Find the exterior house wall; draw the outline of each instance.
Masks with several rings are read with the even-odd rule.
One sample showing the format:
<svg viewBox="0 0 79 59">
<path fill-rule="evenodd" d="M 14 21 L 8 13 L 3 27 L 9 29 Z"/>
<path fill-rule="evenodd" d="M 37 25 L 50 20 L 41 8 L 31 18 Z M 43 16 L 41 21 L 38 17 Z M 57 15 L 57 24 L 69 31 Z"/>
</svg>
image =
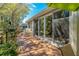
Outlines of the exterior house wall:
<svg viewBox="0 0 79 59">
<path fill-rule="evenodd" d="M 79 55 L 79 11 L 75 11 L 77 12 L 72 12 L 72 14 L 70 18 L 70 42 L 75 55 Z"/>
</svg>

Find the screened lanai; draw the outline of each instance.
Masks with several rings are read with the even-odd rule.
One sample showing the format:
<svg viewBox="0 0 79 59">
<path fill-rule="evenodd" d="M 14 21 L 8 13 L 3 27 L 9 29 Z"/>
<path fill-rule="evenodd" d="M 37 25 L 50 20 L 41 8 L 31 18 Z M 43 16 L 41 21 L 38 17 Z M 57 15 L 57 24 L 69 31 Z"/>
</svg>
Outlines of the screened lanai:
<svg viewBox="0 0 79 59">
<path fill-rule="evenodd" d="M 38 14 L 34 16 L 25 23 L 27 23 L 31 22 L 32 24 L 31 23 L 32 29 L 32 35 L 37 37 L 41 39 L 50 43 L 51 44 L 55 45 L 57 47 L 63 47 L 67 44 L 71 44 L 71 46 L 74 52 L 74 54 L 78 54 L 76 53 L 77 49 L 73 47 L 77 47 L 76 46 L 75 42 L 78 41 L 71 38 L 76 38 L 76 36 L 74 37 L 73 35 L 76 35 L 74 33 L 76 32 L 74 31 L 73 31 L 76 26 L 74 22 L 76 22 L 75 18 L 77 18 L 77 13 L 79 12 L 75 11 L 77 12 L 72 12 L 65 10 L 57 9 L 50 8 L 46 9 Z M 30 25 L 29 23 L 28 25 Z"/>
<path fill-rule="evenodd" d="M 32 32 L 34 36 L 37 36 L 45 40 L 46 41 L 50 42 L 48 43 L 54 43 L 52 42 L 56 43 L 55 42 L 59 45 L 62 45 L 69 42 L 69 13 L 71 12 L 67 11 L 58 9 L 55 9 L 49 8 L 45 10 L 31 18 L 31 20 L 27 22 L 32 22 L 32 27 L 33 25 L 32 30 L 34 32 Z"/>
</svg>

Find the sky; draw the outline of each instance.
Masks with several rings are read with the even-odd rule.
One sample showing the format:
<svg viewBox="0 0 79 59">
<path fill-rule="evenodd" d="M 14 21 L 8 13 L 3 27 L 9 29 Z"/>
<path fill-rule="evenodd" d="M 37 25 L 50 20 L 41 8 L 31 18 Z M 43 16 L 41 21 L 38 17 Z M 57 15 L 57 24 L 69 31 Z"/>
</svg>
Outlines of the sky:
<svg viewBox="0 0 79 59">
<path fill-rule="evenodd" d="M 25 21 L 26 21 L 32 17 L 37 14 L 48 7 L 47 6 L 45 3 L 29 3 L 31 4 L 27 4 L 27 5 L 30 10 L 29 12 L 23 20 L 23 23 L 25 23 Z"/>
</svg>

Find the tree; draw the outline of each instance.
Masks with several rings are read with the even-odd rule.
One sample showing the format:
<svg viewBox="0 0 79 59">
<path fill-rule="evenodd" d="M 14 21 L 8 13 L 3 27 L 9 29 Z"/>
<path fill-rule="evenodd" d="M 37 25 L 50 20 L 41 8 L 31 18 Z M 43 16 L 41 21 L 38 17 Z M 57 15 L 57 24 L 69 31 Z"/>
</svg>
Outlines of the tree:
<svg viewBox="0 0 79 59">
<path fill-rule="evenodd" d="M 79 9 L 79 3 L 48 3 L 48 5 L 47 3 L 48 7 L 57 8 L 66 10 L 71 11 L 75 11 Z"/>
<path fill-rule="evenodd" d="M 12 3 L 6 3 L 8 4 L 5 3 L 3 4 L 1 4 L 0 7 L 0 15 L 1 17 L 0 21 L 2 21 L 3 19 L 2 25 L 1 23 L 0 28 L 3 28 L 3 30 L 6 35 L 6 41 L 8 39 L 12 39 L 13 36 L 13 39 L 15 39 L 14 36 L 16 37 L 17 31 L 18 25 L 19 27 L 19 22 L 23 19 L 28 12 L 28 10 L 27 5 L 19 3 L 18 4 L 14 3 L 10 4 Z M 11 35 L 11 38 L 8 36 Z M 12 35 L 12 34 L 13 34 L 14 35 Z"/>
</svg>

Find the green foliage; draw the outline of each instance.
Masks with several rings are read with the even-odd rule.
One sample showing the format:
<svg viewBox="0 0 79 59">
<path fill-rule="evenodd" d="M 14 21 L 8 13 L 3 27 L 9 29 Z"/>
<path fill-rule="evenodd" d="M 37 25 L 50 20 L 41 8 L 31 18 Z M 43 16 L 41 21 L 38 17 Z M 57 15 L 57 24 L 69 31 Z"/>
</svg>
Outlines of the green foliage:
<svg viewBox="0 0 79 59">
<path fill-rule="evenodd" d="M 15 43 L 9 42 L 8 43 L 0 45 L 0 56 L 16 56 L 17 54 L 16 50 L 17 46 Z"/>
<path fill-rule="evenodd" d="M 41 18 L 40 23 L 40 35 L 43 35 L 44 33 L 44 18 Z"/>
<path fill-rule="evenodd" d="M 38 21 L 36 19 L 35 24 L 35 32 L 37 36 L 38 34 Z"/>
<path fill-rule="evenodd" d="M 16 43 L 16 38 L 17 32 L 20 30 L 17 31 L 18 26 L 19 27 L 20 20 L 21 22 L 25 16 L 28 12 L 28 9 L 26 5 L 25 4 L 17 3 L 19 4 L 13 3 L 2 3 L 2 5 L 0 5 L 0 31 L 4 31 L 2 32 L 6 35 L 3 37 L 7 39 L 3 40 L 5 39 L 1 39 L 6 42 L 4 44 L 0 44 L 0 56 L 13 56 L 17 55 L 16 51 L 17 47 L 15 41 Z"/>
<path fill-rule="evenodd" d="M 46 35 L 49 37 L 51 37 L 52 33 L 52 16 L 48 16 L 46 19 Z"/>
<path fill-rule="evenodd" d="M 19 23 L 22 21 L 25 16 L 25 14 L 29 13 L 28 12 L 28 9 L 26 5 L 25 4 L 17 3 L 19 4 L 13 3 L 6 3 L 8 4 L 4 3 L 0 6 L 0 27 L 4 32 L 6 35 L 6 41 L 8 39 L 15 39 L 16 36 L 18 31 L 20 30 L 17 31 L 18 26 L 19 28 Z M 8 40 L 8 41 L 9 41 L 10 40 Z"/>
<path fill-rule="evenodd" d="M 47 36 L 51 36 L 52 34 L 52 23 L 51 25 L 52 21 L 52 16 L 48 16 L 46 19 L 46 32 L 45 33 Z M 44 33 L 44 18 L 41 18 L 40 23 L 40 34 L 43 35 Z"/>
<path fill-rule="evenodd" d="M 57 8 L 66 10 L 73 11 L 79 10 L 79 3 L 48 3 L 48 7 Z"/>
</svg>

